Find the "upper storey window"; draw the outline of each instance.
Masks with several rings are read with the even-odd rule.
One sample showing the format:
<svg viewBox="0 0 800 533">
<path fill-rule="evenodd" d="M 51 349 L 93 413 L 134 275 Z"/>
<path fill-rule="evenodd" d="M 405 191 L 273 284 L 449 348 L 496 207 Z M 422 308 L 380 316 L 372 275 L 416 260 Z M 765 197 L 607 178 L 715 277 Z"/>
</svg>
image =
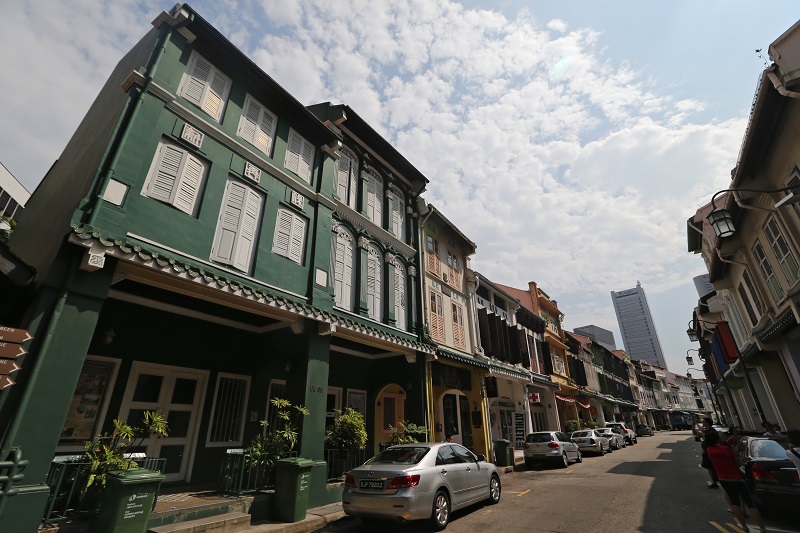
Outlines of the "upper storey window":
<svg viewBox="0 0 800 533">
<path fill-rule="evenodd" d="M 161 141 L 145 184 L 143 194 L 150 198 L 169 204 L 190 215 L 195 214 L 199 193 L 204 181 L 207 170 L 207 164 L 185 149 L 169 142 Z"/>
<path fill-rule="evenodd" d="M 391 210 L 390 229 L 394 236 L 405 242 L 405 219 L 404 202 L 402 193 L 395 188 L 391 188 L 388 193 L 388 196 L 391 202 L 392 212 Z"/>
<path fill-rule="evenodd" d="M 284 165 L 286 169 L 291 171 L 310 184 L 313 165 L 314 153 L 314 146 L 292 129 L 290 130 Z"/>
<path fill-rule="evenodd" d="M 264 106 L 248 94 L 245 101 L 243 112 L 241 116 L 237 132 L 238 136 L 254 145 L 268 156 L 270 156 L 272 148 L 277 122 L 277 117 Z"/>
<path fill-rule="evenodd" d="M 769 244 L 784 274 L 789 286 L 794 285 L 800 278 L 798 263 L 774 215 L 770 215 L 763 228 L 764 232 L 768 239 Z"/>
<path fill-rule="evenodd" d="M 378 226 L 383 227 L 382 222 L 382 212 L 383 182 L 380 176 L 373 171 L 367 171 L 366 210 L 366 214 L 369 219 Z"/>
<path fill-rule="evenodd" d="M 357 207 L 357 186 L 358 182 L 357 178 L 358 164 L 358 160 L 355 154 L 347 148 L 343 147 L 340 152 L 340 157 L 338 162 L 337 185 L 337 193 L 343 203 L 345 203 L 351 208 L 355 210 Z"/>
<path fill-rule="evenodd" d="M 197 52 L 193 52 L 191 56 L 179 88 L 179 94 L 202 109 L 217 121 L 221 121 L 231 84 L 230 79 L 218 70 Z"/>
</svg>

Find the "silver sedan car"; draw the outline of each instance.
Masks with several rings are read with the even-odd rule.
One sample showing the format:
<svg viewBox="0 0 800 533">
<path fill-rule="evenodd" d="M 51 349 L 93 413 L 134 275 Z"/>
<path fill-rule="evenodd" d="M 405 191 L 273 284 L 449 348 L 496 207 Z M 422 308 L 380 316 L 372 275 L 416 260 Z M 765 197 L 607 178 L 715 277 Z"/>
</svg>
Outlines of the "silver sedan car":
<svg viewBox="0 0 800 533">
<path fill-rule="evenodd" d="M 495 504 L 499 502 L 501 493 L 500 477 L 494 464 L 488 463 L 483 455 L 476 455 L 463 446 L 453 443 L 415 443 L 394 446 L 382 451 L 362 465 L 347 473 L 342 497 L 343 509 L 347 515 L 359 517 L 366 521 L 381 519 L 389 519 L 400 522 L 422 519 L 428 520 L 435 531 L 447 527 L 451 512 L 481 501 Z"/>
<path fill-rule="evenodd" d="M 575 431 L 571 435 L 571 439 L 579 448 L 583 453 L 590 452 L 601 456 L 610 450 L 610 444 L 608 438 L 596 431 L 591 429 Z"/>
<path fill-rule="evenodd" d="M 619 429 L 608 427 L 603 428 L 599 428 L 594 431 L 596 431 L 603 436 L 609 439 L 610 445 L 610 450 L 618 450 L 627 446 L 627 444 L 624 437 L 621 433 Z"/>
<path fill-rule="evenodd" d="M 582 455 L 580 450 L 576 444 L 563 432 L 550 431 L 545 432 L 537 432 L 529 434 L 526 437 L 523 449 L 524 458 L 526 466 L 531 467 L 538 462 L 548 462 L 553 463 L 566 469 L 571 461 L 578 463 L 582 462 Z"/>
</svg>

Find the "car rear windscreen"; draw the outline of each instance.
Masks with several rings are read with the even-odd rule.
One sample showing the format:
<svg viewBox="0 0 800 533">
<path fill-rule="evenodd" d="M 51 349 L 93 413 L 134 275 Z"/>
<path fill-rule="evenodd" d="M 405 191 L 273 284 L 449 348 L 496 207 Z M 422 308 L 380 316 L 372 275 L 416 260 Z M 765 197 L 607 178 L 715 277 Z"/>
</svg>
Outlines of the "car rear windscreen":
<svg viewBox="0 0 800 533">
<path fill-rule="evenodd" d="M 426 455 L 430 448 L 426 447 L 401 447 L 399 448 L 390 448 L 380 453 L 367 462 L 373 464 L 417 464 Z"/>
<path fill-rule="evenodd" d="M 787 458 L 786 452 L 783 446 L 779 443 L 773 440 L 765 439 L 752 441 L 752 454 L 754 458 L 763 459 L 786 460 Z"/>
<path fill-rule="evenodd" d="M 526 442 L 533 443 L 550 442 L 553 440 L 551 434 L 547 433 L 537 433 L 535 434 L 529 434 L 526 438 Z"/>
</svg>

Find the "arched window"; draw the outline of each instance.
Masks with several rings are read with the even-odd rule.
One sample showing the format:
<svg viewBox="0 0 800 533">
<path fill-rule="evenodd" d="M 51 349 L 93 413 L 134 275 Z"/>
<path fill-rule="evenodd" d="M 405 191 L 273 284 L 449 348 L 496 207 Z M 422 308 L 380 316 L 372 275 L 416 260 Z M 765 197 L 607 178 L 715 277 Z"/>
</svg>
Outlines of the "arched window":
<svg viewBox="0 0 800 533">
<path fill-rule="evenodd" d="M 404 198 L 401 192 L 392 186 L 389 192 L 389 196 L 391 201 L 392 209 L 390 221 L 390 229 L 395 236 L 402 241 L 405 242 L 405 211 Z"/>
<path fill-rule="evenodd" d="M 335 304 L 339 307 L 349 310 L 353 310 L 354 294 L 354 259 L 355 253 L 354 238 L 352 234 L 342 226 L 339 226 L 334 233 L 334 282 Z"/>
<path fill-rule="evenodd" d="M 342 146 L 338 163 L 337 184 L 337 193 L 341 200 L 353 209 L 356 209 L 357 195 L 357 182 L 358 160 L 356 155 L 348 148 Z"/>
<path fill-rule="evenodd" d="M 381 308 L 382 281 L 383 263 L 383 255 L 379 249 L 373 244 L 368 244 L 368 250 L 367 281 L 367 296 L 368 314 L 370 318 L 380 321 L 382 317 Z"/>
<path fill-rule="evenodd" d="M 393 263 L 394 267 L 394 313 L 397 327 L 406 331 L 407 326 L 406 307 L 406 272 L 405 267 L 402 262 L 395 258 Z"/>
<path fill-rule="evenodd" d="M 382 218 L 383 180 L 375 171 L 369 170 L 367 173 L 366 210 L 366 215 L 371 221 L 380 227 L 383 227 Z"/>
</svg>

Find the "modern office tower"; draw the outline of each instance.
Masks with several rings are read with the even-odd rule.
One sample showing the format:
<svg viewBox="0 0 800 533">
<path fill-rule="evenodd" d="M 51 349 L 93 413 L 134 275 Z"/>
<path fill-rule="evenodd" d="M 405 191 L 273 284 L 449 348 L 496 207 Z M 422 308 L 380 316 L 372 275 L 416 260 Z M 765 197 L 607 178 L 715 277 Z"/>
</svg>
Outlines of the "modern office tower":
<svg viewBox="0 0 800 533">
<path fill-rule="evenodd" d="M 10 172 L 0 162 L 0 216 L 14 218 L 21 212 L 31 195 Z"/>
<path fill-rule="evenodd" d="M 611 295 L 624 345 L 626 351 L 632 359 L 638 359 L 667 369 L 667 365 L 663 353 L 652 316 L 641 284 L 637 281 L 636 287 L 618 292 L 611 291 Z"/>
<path fill-rule="evenodd" d="M 587 336 L 606 348 L 610 351 L 613 351 L 617 349 L 614 337 L 613 332 L 595 325 L 588 325 L 574 328 L 574 332 L 580 334 Z"/>
</svg>

